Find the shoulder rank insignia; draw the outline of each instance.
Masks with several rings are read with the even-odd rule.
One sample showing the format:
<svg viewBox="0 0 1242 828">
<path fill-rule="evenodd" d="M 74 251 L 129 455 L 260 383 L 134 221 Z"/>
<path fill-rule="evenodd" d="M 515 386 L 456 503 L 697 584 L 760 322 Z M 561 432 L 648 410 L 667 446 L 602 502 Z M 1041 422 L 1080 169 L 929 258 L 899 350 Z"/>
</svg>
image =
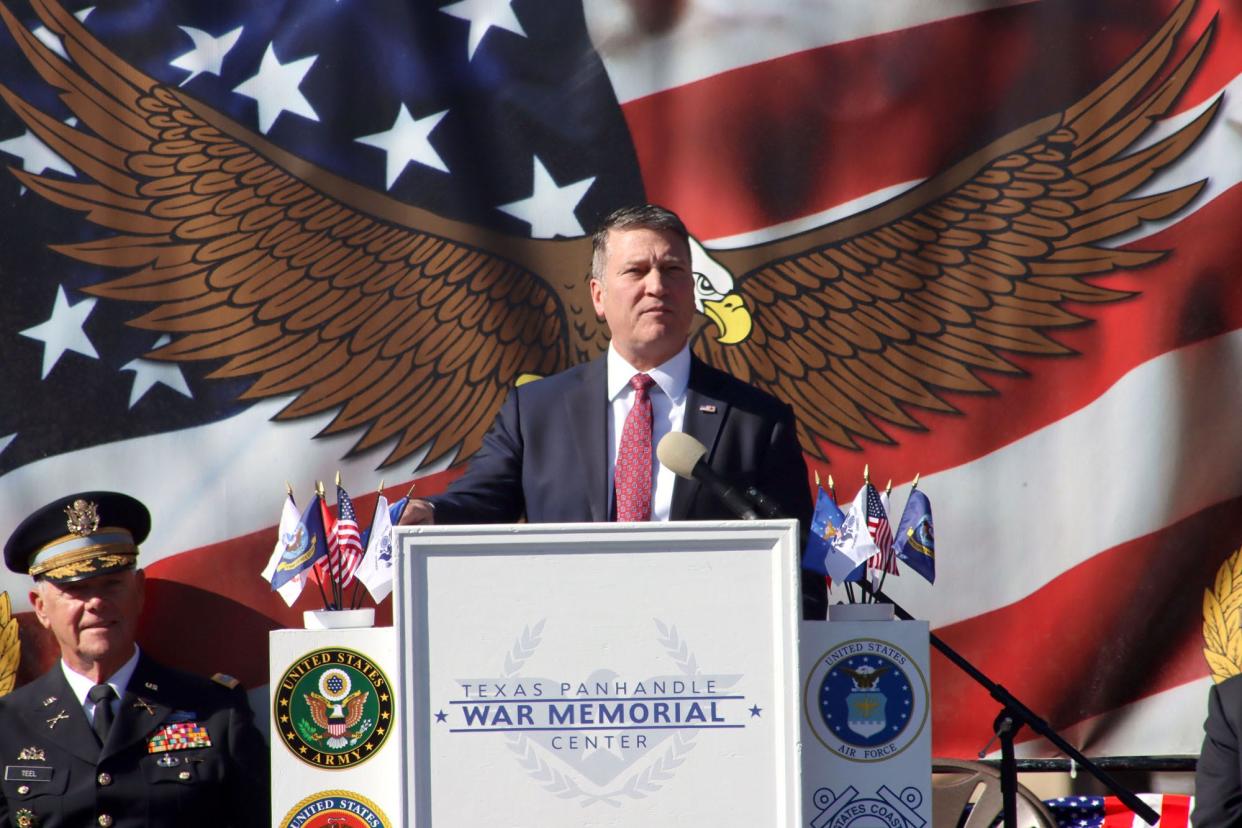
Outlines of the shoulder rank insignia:
<svg viewBox="0 0 1242 828">
<path fill-rule="evenodd" d="M 46 761 L 45 754 L 41 748 L 33 746 L 22 748 L 17 758 L 17 761 Z"/>
<path fill-rule="evenodd" d="M 180 722 L 166 725 L 152 735 L 147 742 L 147 749 L 150 754 L 179 750 L 210 747 L 212 744 L 206 727 L 196 722 Z"/>
<path fill-rule="evenodd" d="M 217 672 L 217 673 L 212 676 L 212 680 L 230 689 L 236 688 L 239 684 L 239 680 L 227 674 Z"/>
</svg>

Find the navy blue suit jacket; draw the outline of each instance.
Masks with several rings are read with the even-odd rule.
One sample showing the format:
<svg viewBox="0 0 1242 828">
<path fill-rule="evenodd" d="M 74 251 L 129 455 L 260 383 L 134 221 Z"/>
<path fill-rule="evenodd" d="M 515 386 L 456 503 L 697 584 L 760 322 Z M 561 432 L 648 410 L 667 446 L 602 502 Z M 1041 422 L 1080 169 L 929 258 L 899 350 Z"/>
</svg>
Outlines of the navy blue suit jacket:
<svg viewBox="0 0 1242 828">
<path fill-rule="evenodd" d="M 1195 785 L 1195 804 L 1191 823 L 1197 828 L 1231 828 L 1242 824 L 1242 763 L 1239 756 L 1240 744 L 1239 731 L 1242 726 L 1242 676 L 1234 676 L 1212 687 L 1209 694 L 1208 715 L 1205 724 L 1205 737 L 1197 767 Z"/>
<path fill-rule="evenodd" d="M 464 475 L 453 483 L 445 494 L 429 498 L 435 504 L 437 524 L 510 523 L 524 517 L 530 522 L 604 522 L 612 517 L 611 488 L 608 476 L 606 360 L 601 358 L 518 388 L 510 394 Z M 798 519 L 804 532 L 809 525 L 812 508 L 805 461 L 797 439 L 792 409 L 775 398 L 692 357 L 683 430 L 703 443 L 708 464 L 726 479 L 743 486 L 755 486 L 778 504 L 785 516 Z M 671 520 L 716 520 L 736 517 L 714 494 L 695 481 L 676 478 L 669 515 Z M 828 592 L 822 575 L 802 573 L 804 617 L 825 618 Z"/>
</svg>

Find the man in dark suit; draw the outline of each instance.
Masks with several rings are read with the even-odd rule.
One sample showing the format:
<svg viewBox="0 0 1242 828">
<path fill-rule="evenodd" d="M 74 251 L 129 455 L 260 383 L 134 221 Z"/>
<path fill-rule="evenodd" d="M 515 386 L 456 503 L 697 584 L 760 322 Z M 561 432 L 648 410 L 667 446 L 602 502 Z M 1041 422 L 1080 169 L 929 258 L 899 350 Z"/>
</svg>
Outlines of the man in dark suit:
<svg viewBox="0 0 1242 828">
<path fill-rule="evenodd" d="M 689 334 L 696 311 L 689 236 L 678 216 L 662 208 L 648 205 L 614 211 L 595 234 L 590 289 L 594 309 L 608 324 L 612 340 L 604 357 L 518 388 L 509 396 L 466 472 L 441 496 L 411 501 L 399 521 L 404 524 L 513 522 L 524 516 L 530 522 L 591 522 L 613 520 L 701 520 L 735 518 L 733 512 L 697 482 L 678 478 L 652 459 L 637 482 L 645 503 L 636 509 L 629 505 L 630 478 L 626 432 L 632 410 L 649 405 L 644 425 L 653 446 L 670 431 L 686 431 L 706 446 L 705 461 L 724 478 L 742 486 L 755 486 L 778 504 L 783 514 L 808 526 L 812 507 L 805 463 L 797 438 L 792 410 L 779 400 L 699 361 L 689 353 Z M 824 619 L 828 601 L 823 576 L 805 572 L 802 580 L 804 617 Z"/>
<path fill-rule="evenodd" d="M 139 651 L 134 636 L 143 596 L 144 573 L 135 568 L 139 545 L 149 532 L 150 518 L 143 504 L 123 494 L 88 491 L 54 501 L 30 516 L 16 529 L 4 548 L 8 568 L 36 578 L 30 597 L 37 620 L 57 638 L 62 658 L 48 673 L 0 698 L 0 754 L 5 764 L 0 789 L 0 824 L 31 828 L 90 825 L 105 828 L 152 826 L 259 826 L 269 824 L 268 754 L 243 691 L 227 676 L 211 681 L 163 667 Z"/>
<path fill-rule="evenodd" d="M 1205 724 L 1205 738 L 1198 762 L 1195 780 L 1195 805 L 1191 820 L 1195 828 L 1235 828 L 1242 825 L 1242 765 L 1239 754 L 1240 744 L 1239 733 L 1242 728 L 1242 676 L 1234 676 L 1212 687 L 1209 694 L 1207 718 Z"/>
</svg>

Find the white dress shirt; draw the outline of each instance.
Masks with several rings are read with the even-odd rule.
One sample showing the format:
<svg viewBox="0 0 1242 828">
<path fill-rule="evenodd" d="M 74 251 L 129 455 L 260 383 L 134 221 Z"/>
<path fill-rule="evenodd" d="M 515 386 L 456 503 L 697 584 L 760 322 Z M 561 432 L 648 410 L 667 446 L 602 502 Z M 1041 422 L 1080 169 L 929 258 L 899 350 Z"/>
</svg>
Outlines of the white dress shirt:
<svg viewBox="0 0 1242 828">
<path fill-rule="evenodd" d="M 93 725 L 96 703 L 87 699 L 87 694 L 96 685 L 94 681 L 72 670 L 62 658 L 61 667 L 67 682 L 82 706 L 88 720 Z M 116 697 L 111 702 L 115 719 L 119 711 L 120 701 L 136 668 L 140 650 L 135 643 L 133 656 L 104 682 L 113 687 Z"/>
<path fill-rule="evenodd" d="M 655 447 L 664 436 L 673 431 L 683 430 L 690 365 L 690 354 L 688 343 L 674 357 L 651 370 L 642 372 L 633 367 L 610 346 L 607 352 L 607 390 L 610 403 L 608 421 L 608 444 L 610 448 L 608 459 L 609 501 L 611 505 L 615 483 L 615 462 L 620 446 L 622 427 L 633 405 L 635 393 L 629 382 L 636 373 L 647 373 L 656 383 L 648 392 L 652 405 L 652 450 L 653 484 L 652 521 L 667 521 L 669 517 L 675 476 L 673 472 L 661 465 L 655 455 Z"/>
</svg>

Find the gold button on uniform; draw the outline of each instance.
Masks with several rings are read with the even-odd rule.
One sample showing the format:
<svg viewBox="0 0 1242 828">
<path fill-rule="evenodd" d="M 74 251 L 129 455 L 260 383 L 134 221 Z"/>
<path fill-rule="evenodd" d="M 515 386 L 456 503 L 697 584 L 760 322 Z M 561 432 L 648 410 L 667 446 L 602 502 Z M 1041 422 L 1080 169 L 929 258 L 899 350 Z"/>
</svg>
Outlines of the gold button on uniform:
<svg viewBox="0 0 1242 828">
<path fill-rule="evenodd" d="M 108 814 L 102 814 L 98 816 L 97 821 L 98 825 L 102 828 L 110 828 L 113 824 L 113 818 Z"/>
<path fill-rule="evenodd" d="M 25 795 L 29 793 L 30 789 L 29 785 L 22 785 L 17 788 L 17 793 L 20 795 Z"/>
<path fill-rule="evenodd" d="M 112 778 L 110 774 L 105 772 L 101 772 L 97 777 L 97 781 L 100 786 L 109 786 L 112 782 Z"/>
<path fill-rule="evenodd" d="M 191 777 L 191 773 L 188 771 L 181 771 L 178 776 L 182 780 L 189 780 Z"/>
</svg>

